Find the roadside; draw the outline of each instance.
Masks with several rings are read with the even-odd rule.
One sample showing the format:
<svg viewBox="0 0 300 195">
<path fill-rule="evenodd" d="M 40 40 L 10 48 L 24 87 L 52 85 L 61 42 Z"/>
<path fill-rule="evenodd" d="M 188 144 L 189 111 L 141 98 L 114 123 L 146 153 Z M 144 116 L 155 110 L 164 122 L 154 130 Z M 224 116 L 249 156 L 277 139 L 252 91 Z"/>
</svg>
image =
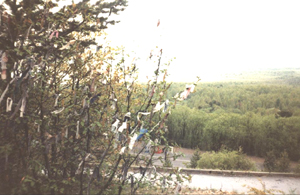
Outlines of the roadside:
<svg viewBox="0 0 300 195">
<path fill-rule="evenodd" d="M 174 161 L 172 159 L 172 163 L 173 167 L 177 167 L 186 168 L 188 167 L 186 166 L 189 162 L 195 151 L 194 149 L 182 148 L 178 147 L 174 147 L 174 153 L 179 154 L 181 153 L 185 155 L 178 158 Z M 264 158 L 253 156 L 251 156 L 245 155 L 256 164 L 257 171 L 263 171 L 264 167 L 263 168 Z M 160 166 L 162 166 L 162 164 L 158 159 L 160 158 L 164 158 L 164 154 L 162 153 L 158 154 L 157 152 L 154 156 L 154 159 L 156 159 L 154 164 Z M 290 172 L 294 172 L 291 170 L 294 170 L 298 163 L 293 161 L 291 161 L 290 164 Z M 204 153 L 204 151 L 200 151 L 200 153 Z M 148 155 L 145 153 L 143 153 L 143 155 Z"/>
<path fill-rule="evenodd" d="M 219 170 L 191 169 L 185 168 L 187 163 L 189 163 L 192 156 L 195 150 L 184 148 L 174 148 L 174 153 L 181 153 L 185 154 L 174 161 L 172 159 L 173 168 L 158 168 L 163 164 L 158 160 L 153 164 L 156 165 L 156 170 L 163 174 L 165 174 L 177 167 L 182 167 L 181 171 L 182 173 L 191 175 L 191 181 L 185 181 L 182 185 L 182 194 L 230 194 L 261 193 L 290 194 L 300 194 L 299 184 L 300 180 L 299 175 L 288 173 L 278 173 L 241 171 Z M 262 158 L 251 156 L 246 156 L 255 162 L 258 168 L 258 171 L 262 171 L 264 159 Z M 159 154 L 155 154 L 153 159 L 164 158 L 164 153 Z M 139 166 L 130 169 L 138 175 Z M 292 168 L 298 163 L 291 162 Z M 149 154 L 142 154 L 146 156 Z"/>
<path fill-rule="evenodd" d="M 188 160 L 189 163 L 189 161 L 195 151 L 196 150 L 191 149 L 183 148 L 176 147 L 178 148 L 174 148 L 174 152 L 181 152 L 186 155 L 185 156 L 183 159 L 184 160 Z M 255 156 L 250 156 L 246 155 L 247 157 L 248 158 L 254 162 L 255 162 L 257 169 L 257 171 L 263 171 L 263 168 L 264 158 L 259 157 Z M 293 161 L 290 161 L 290 169 L 293 170 L 294 170 L 298 163 Z M 200 153 L 204 153 L 204 151 L 200 151 Z"/>
</svg>

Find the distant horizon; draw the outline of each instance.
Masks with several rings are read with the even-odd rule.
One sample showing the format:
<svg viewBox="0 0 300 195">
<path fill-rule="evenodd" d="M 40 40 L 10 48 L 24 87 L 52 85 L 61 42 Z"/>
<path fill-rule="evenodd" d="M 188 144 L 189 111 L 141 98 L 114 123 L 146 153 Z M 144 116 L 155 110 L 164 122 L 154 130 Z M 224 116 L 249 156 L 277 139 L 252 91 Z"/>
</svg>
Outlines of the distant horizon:
<svg viewBox="0 0 300 195">
<path fill-rule="evenodd" d="M 207 75 L 207 77 L 201 77 L 200 75 L 200 79 L 201 79 L 199 83 L 204 82 L 204 83 L 219 82 L 242 81 L 255 81 L 256 79 L 252 77 L 255 77 L 255 73 L 258 72 L 262 73 L 270 71 L 279 71 L 277 72 L 292 70 L 299 71 L 299 72 L 294 72 L 300 76 L 300 73 L 300 67 L 285 67 L 279 68 L 265 67 L 261 67 L 259 68 L 248 70 L 241 70 L 237 72 L 231 72 L 223 73 L 219 75 L 215 75 L 215 76 L 209 79 Z M 169 79 L 167 79 L 167 82 L 180 83 L 193 83 L 195 80 L 196 79 L 192 80 L 193 78 L 189 81 L 182 81 L 178 80 L 172 81 Z M 138 82 L 141 83 L 147 83 L 148 80 L 142 80 L 138 79 Z M 242 79 L 241 79 L 240 76 L 242 76 L 247 77 Z M 271 79 L 270 79 L 262 78 L 268 80 L 273 80 Z M 251 79 L 248 77 L 251 76 Z M 256 81 L 260 81 L 262 80 L 258 80 Z M 247 73 L 249 74 L 244 74 Z"/>
</svg>

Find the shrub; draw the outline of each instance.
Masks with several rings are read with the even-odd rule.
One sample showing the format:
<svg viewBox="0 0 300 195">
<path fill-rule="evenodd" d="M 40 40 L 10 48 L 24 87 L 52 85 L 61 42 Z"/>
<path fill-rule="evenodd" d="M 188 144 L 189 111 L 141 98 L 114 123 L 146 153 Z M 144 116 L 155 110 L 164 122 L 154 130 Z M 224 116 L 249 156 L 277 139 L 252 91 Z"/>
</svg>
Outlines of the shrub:
<svg viewBox="0 0 300 195">
<path fill-rule="evenodd" d="M 289 170 L 290 161 L 288 155 L 286 151 L 280 153 L 280 157 L 279 158 L 276 156 L 274 150 L 267 152 L 265 159 L 264 164 L 265 171 L 269 171 L 270 172 L 274 171 L 283 172 L 288 172 Z"/>
<path fill-rule="evenodd" d="M 300 160 L 299 162 L 295 168 L 294 172 L 298 174 L 300 174 Z"/>
<path fill-rule="evenodd" d="M 267 171 L 271 172 L 276 170 L 276 156 L 273 150 L 266 153 L 266 155 L 265 160 L 263 165 L 265 170 L 266 171 Z"/>
<path fill-rule="evenodd" d="M 190 162 L 188 166 L 190 168 L 196 168 L 197 167 L 197 163 L 200 159 L 201 158 L 199 149 L 197 149 L 194 153 L 190 160 Z"/>
<path fill-rule="evenodd" d="M 287 172 L 289 171 L 290 161 L 288 155 L 286 151 L 285 151 L 280 154 L 280 158 L 277 161 L 277 165 L 276 170 L 280 172 Z"/>
<path fill-rule="evenodd" d="M 254 162 L 246 158 L 246 156 L 240 151 L 229 151 L 225 149 L 223 149 L 217 152 L 206 152 L 201 155 L 201 159 L 197 162 L 197 168 L 215 169 L 228 170 L 256 170 Z"/>
</svg>

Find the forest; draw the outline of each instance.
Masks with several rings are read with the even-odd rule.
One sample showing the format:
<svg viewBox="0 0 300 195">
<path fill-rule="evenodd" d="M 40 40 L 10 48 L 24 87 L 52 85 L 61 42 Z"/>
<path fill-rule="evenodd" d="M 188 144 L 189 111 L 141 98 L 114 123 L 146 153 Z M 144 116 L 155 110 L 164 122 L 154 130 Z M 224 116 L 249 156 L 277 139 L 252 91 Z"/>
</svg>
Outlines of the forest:
<svg viewBox="0 0 300 195">
<path fill-rule="evenodd" d="M 180 102 L 168 120 L 168 135 L 169 141 L 182 147 L 195 148 L 206 151 L 218 151 L 222 146 L 232 150 L 239 150 L 239 146 L 247 154 L 261 157 L 265 157 L 268 152 L 273 151 L 278 158 L 282 152 L 286 151 L 290 160 L 297 161 L 300 159 L 300 100 L 299 96 L 300 92 L 299 81 L 300 78 L 299 69 L 276 69 L 274 70 L 265 70 L 235 75 L 228 75 L 228 78 L 223 81 L 213 82 L 202 82 L 198 89 L 184 102 Z M 174 83 L 169 91 L 169 97 L 172 97 L 178 89 L 184 87 L 185 83 Z"/>
</svg>

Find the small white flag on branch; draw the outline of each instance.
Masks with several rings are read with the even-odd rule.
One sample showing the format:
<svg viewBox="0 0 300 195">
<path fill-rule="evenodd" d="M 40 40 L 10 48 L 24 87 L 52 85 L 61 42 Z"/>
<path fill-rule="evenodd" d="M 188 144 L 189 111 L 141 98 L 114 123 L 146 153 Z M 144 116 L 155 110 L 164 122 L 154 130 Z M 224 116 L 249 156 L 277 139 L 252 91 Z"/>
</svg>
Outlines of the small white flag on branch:
<svg viewBox="0 0 300 195">
<path fill-rule="evenodd" d="M 161 102 L 157 102 L 157 103 L 154 109 L 153 110 L 154 113 L 158 111 L 164 107 L 164 103 L 162 104 L 159 103 Z"/>
<path fill-rule="evenodd" d="M 80 168 L 83 163 L 83 159 L 78 166 L 78 169 L 77 169 L 75 174 L 79 174 L 80 172 Z M 88 153 L 84 160 L 87 161 L 91 154 L 89 153 Z"/>
<path fill-rule="evenodd" d="M 69 49 L 71 44 L 72 45 L 77 41 L 74 40 L 69 41 L 66 45 L 65 45 L 61 48 L 58 50 L 62 50 Z"/>
<path fill-rule="evenodd" d="M 140 121 L 139 115 L 144 115 L 145 116 L 150 114 L 150 112 L 138 112 L 137 116 L 137 120 Z"/>
<path fill-rule="evenodd" d="M 163 104 L 160 104 L 160 102 L 157 102 L 157 103 L 154 109 L 153 108 L 153 113 L 157 112 L 163 108 L 164 108 L 163 112 L 165 112 L 165 110 L 166 110 L 169 103 L 169 102 L 168 98 Z"/>
<path fill-rule="evenodd" d="M 66 130 L 65 137 L 68 138 L 68 127 L 66 127 Z"/>
<path fill-rule="evenodd" d="M 60 95 L 61 94 L 55 94 L 55 102 L 54 106 L 55 108 L 58 104 L 58 99 Z"/>
<path fill-rule="evenodd" d="M 22 99 L 20 110 L 20 118 L 21 116 L 22 118 L 25 111 L 26 103 L 26 99 L 24 96 Z"/>
<path fill-rule="evenodd" d="M 79 139 L 79 126 L 80 122 L 78 120 L 77 122 L 77 126 L 76 137 L 74 138 Z"/>
<path fill-rule="evenodd" d="M 51 112 L 53 114 L 57 114 L 61 113 L 64 109 L 64 107 L 63 107 L 59 109 Z"/>
<path fill-rule="evenodd" d="M 10 112 L 12 107 L 13 100 L 9 97 L 7 99 L 6 112 Z"/>
<path fill-rule="evenodd" d="M 2 70 L 1 75 L 1 79 L 4 80 L 5 80 L 7 76 L 6 77 L 6 73 L 7 65 L 6 64 L 8 60 L 6 53 L 7 52 L 3 52 L 1 58 L 1 72 Z"/>
<path fill-rule="evenodd" d="M 166 112 L 169 105 L 169 100 L 167 99 L 164 104 L 164 108 L 163 112 Z"/>
<path fill-rule="evenodd" d="M 111 130 L 113 132 L 115 132 L 117 129 L 120 121 L 117 119 L 116 120 L 113 124 Z"/>
<path fill-rule="evenodd" d="M 122 122 L 126 122 L 129 121 L 131 117 L 131 113 L 129 112 L 127 112 L 124 117 L 124 121 Z"/>
<path fill-rule="evenodd" d="M 121 155 L 124 154 L 126 147 L 122 147 L 119 154 Z"/>
<path fill-rule="evenodd" d="M 127 126 L 127 122 L 123 122 L 121 126 L 120 126 L 118 130 L 119 132 L 123 132 L 123 130 L 125 130 Z"/>
<path fill-rule="evenodd" d="M 138 134 L 135 134 L 131 137 L 130 138 L 129 148 L 131 151 L 133 147 L 136 140 L 138 136 Z"/>
<path fill-rule="evenodd" d="M 180 101 L 185 100 L 188 96 L 189 94 L 194 92 L 195 84 L 190 84 L 192 85 L 186 85 L 186 87 L 185 91 L 184 91 L 179 94 L 178 92 L 174 97 L 174 98 Z"/>
<path fill-rule="evenodd" d="M 16 77 L 12 79 L 8 84 L 3 92 L 0 97 L 0 103 L 1 103 L 4 97 L 7 92 L 10 85 L 11 84 L 14 82 L 17 77 Z"/>
</svg>

